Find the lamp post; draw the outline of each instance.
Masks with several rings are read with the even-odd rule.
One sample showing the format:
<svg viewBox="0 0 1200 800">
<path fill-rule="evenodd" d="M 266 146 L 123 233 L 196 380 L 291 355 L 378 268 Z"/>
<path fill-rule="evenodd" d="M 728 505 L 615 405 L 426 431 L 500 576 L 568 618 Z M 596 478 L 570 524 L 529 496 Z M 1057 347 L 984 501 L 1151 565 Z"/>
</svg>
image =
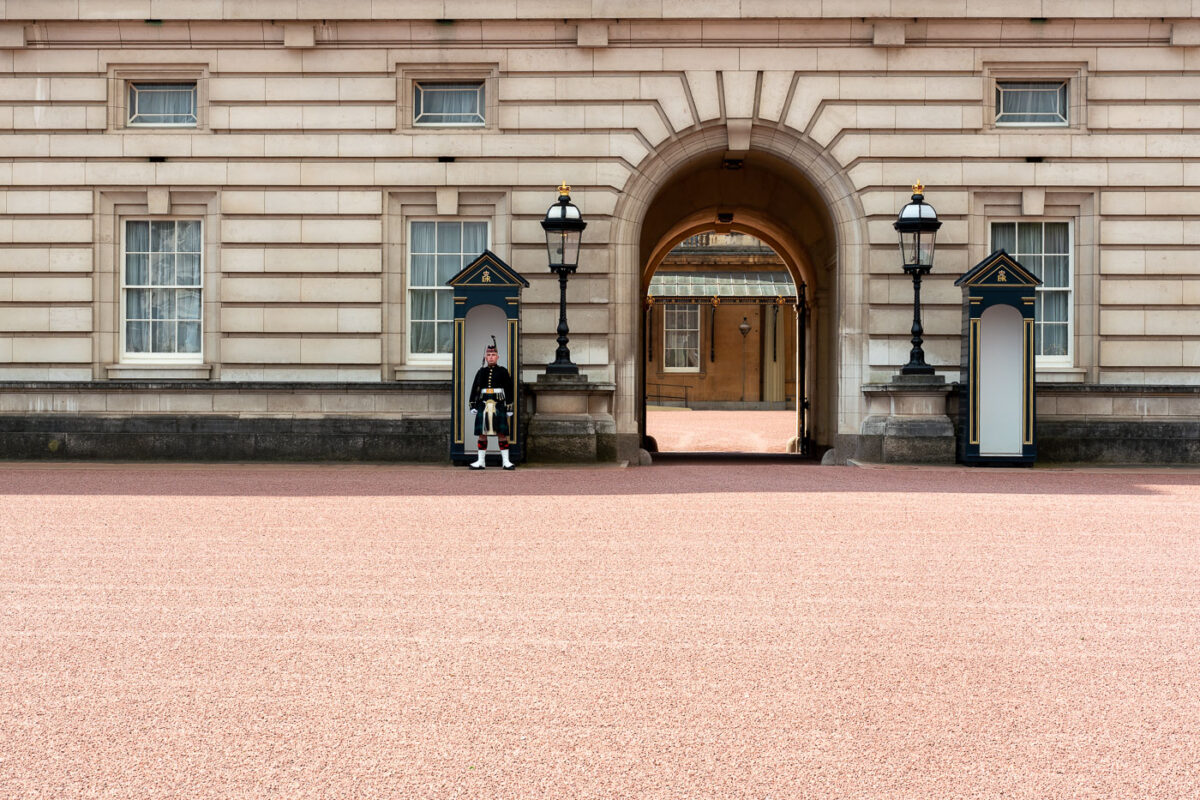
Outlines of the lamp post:
<svg viewBox="0 0 1200 800">
<path fill-rule="evenodd" d="M 746 371 L 746 338 L 751 329 L 751 325 L 749 324 L 746 316 L 744 316 L 742 321 L 737 328 L 741 334 L 743 339 L 742 382 L 742 390 L 741 401 L 745 403 Z"/>
<path fill-rule="evenodd" d="M 549 208 L 545 218 L 541 223 L 546 235 L 550 271 L 558 273 L 560 289 L 560 312 L 557 330 L 558 335 L 555 361 L 547 366 L 547 374 L 579 375 L 579 368 L 570 359 L 568 328 L 566 313 L 566 291 L 568 276 L 576 271 L 582 232 L 588 224 L 582 219 L 579 209 L 570 202 L 569 187 L 564 182 L 559 188 L 559 201 Z"/>
<path fill-rule="evenodd" d="M 914 315 L 912 327 L 912 346 L 909 363 L 900 369 L 901 375 L 934 375 L 934 368 L 926 363 L 923 350 L 923 331 L 920 306 L 920 289 L 922 277 L 931 271 L 933 261 L 936 233 L 942 223 L 938 220 L 935 209 L 924 202 L 923 185 L 918 181 L 913 187 L 912 201 L 903 207 L 894 226 L 898 234 L 904 272 L 912 276 L 914 289 Z"/>
</svg>

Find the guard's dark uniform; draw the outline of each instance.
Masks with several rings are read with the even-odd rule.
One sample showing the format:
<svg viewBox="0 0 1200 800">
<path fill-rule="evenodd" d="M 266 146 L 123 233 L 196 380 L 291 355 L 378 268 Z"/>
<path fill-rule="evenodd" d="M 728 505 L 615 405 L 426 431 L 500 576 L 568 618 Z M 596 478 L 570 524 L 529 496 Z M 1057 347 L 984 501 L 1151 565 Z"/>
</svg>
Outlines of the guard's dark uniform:
<svg viewBox="0 0 1200 800">
<path fill-rule="evenodd" d="M 510 374 L 504 366 L 495 365 L 481 367 L 475 376 L 469 396 L 469 402 L 472 408 L 476 410 L 474 432 L 479 438 L 479 448 L 483 449 L 487 447 L 484 423 L 484 411 L 486 402 L 493 399 L 496 403 L 494 424 L 499 446 L 502 450 L 508 448 L 509 426 L 507 412 L 513 397 L 513 382 Z"/>
</svg>

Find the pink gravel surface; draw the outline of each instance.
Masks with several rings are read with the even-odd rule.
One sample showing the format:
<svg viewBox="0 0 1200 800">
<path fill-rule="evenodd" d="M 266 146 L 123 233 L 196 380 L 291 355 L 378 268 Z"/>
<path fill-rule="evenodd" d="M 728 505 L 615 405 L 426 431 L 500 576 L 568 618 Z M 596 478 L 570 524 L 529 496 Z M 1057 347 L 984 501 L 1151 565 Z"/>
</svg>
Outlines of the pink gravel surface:
<svg viewBox="0 0 1200 800">
<path fill-rule="evenodd" d="M 647 433 L 655 438 L 660 452 L 713 452 L 786 453 L 788 440 L 796 435 L 796 411 L 654 409 L 647 408 Z"/>
<path fill-rule="evenodd" d="M 0 477 L 0 798 L 1197 798 L 1200 794 L 1200 484 L 1196 472 L 840 468 L 759 463 L 614 469 L 525 468 L 512 472 L 400 466 L 5 465 Z"/>
</svg>

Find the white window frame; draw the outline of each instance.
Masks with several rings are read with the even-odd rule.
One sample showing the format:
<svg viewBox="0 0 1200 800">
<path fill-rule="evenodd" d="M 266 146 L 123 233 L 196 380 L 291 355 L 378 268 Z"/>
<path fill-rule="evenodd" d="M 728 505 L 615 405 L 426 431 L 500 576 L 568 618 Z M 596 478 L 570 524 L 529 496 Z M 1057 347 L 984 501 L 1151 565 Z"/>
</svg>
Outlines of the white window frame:
<svg viewBox="0 0 1200 800">
<path fill-rule="evenodd" d="M 204 360 L 205 314 L 205 247 L 204 218 L 187 215 L 165 217 L 149 216 L 130 216 L 119 219 L 121 241 L 119 269 L 119 304 L 118 331 L 120 362 L 130 364 L 201 364 Z M 196 221 L 201 225 L 200 246 L 200 284 L 198 288 L 201 294 L 200 329 L 200 350 L 195 353 L 176 353 L 128 352 L 126 346 L 127 311 L 126 306 L 127 290 L 126 275 L 127 238 L 128 222 Z"/>
<path fill-rule="evenodd" d="M 498 103 L 500 70 L 498 63 L 459 62 L 434 65 L 427 63 L 397 63 L 396 70 L 398 110 L 396 133 L 418 133 L 429 136 L 448 135 L 461 135 L 465 130 L 472 133 L 489 134 L 499 132 L 500 107 Z M 428 85 L 449 83 L 481 83 L 483 87 L 483 122 L 469 125 L 459 124 L 413 124 L 416 117 L 415 89 L 418 84 Z"/>
<path fill-rule="evenodd" d="M 416 290 L 435 288 L 425 286 L 413 287 L 413 227 L 416 223 L 483 222 L 486 228 L 484 249 L 491 249 L 493 229 L 491 218 L 482 217 L 462 216 L 453 217 L 416 216 L 408 218 L 406 222 L 405 295 L 405 324 L 406 362 L 412 364 L 451 366 L 453 362 L 453 353 L 415 353 L 412 346 L 414 339 L 412 325 L 414 321 L 412 292 Z M 447 291 L 452 291 L 449 287 L 445 287 Z M 453 324 L 453 316 L 449 321 Z"/>
<path fill-rule="evenodd" d="M 1071 88 L 1069 79 L 1052 79 L 1046 80 L 1005 78 L 995 80 L 994 95 L 995 100 L 994 115 L 994 123 L 996 127 L 1021 128 L 1068 128 L 1071 124 Z M 1016 93 L 1023 90 L 1008 89 L 1004 87 L 1011 84 L 1042 85 L 1048 92 L 1052 86 L 1057 97 L 1065 107 L 1061 111 L 1061 119 L 1042 122 L 1026 121 L 1007 121 L 1003 119 L 1003 98 L 1006 93 Z"/>
<path fill-rule="evenodd" d="M 108 70 L 108 133 L 121 134 L 143 134 L 149 132 L 166 135 L 194 135 L 198 133 L 210 134 L 208 114 L 208 88 L 209 66 L 203 63 L 191 64 L 110 64 Z M 195 84 L 195 124 L 157 124 L 131 123 L 128 105 L 130 86 L 134 84 Z"/>
<path fill-rule="evenodd" d="M 487 80 L 481 79 L 439 80 L 417 80 L 413 82 L 413 98 L 412 125 L 416 128 L 483 128 L 487 126 Z M 440 87 L 460 87 L 472 84 L 476 98 L 476 113 L 479 121 L 457 122 L 445 122 L 421 121 L 423 97 L 428 91 Z M 454 91 L 467 92 L 471 90 L 455 88 Z"/>
<path fill-rule="evenodd" d="M 662 361 L 664 373 L 699 373 L 701 369 L 701 319 L 699 303 L 667 303 L 662 305 L 663 311 Z M 668 365 L 669 360 L 667 354 L 668 350 L 686 350 L 691 348 L 669 347 L 670 333 L 681 333 L 696 332 L 696 366 L 673 367 Z M 690 309 L 695 312 L 695 327 L 679 328 L 669 328 L 668 323 L 669 311 L 681 308 Z"/>
<path fill-rule="evenodd" d="M 125 126 L 132 128 L 184 128 L 193 129 L 199 127 L 199 84 L 197 80 L 180 79 L 171 81 L 167 80 L 127 80 L 125 86 Z M 191 113 L 192 118 L 190 122 L 169 122 L 135 121 L 135 115 L 131 99 L 135 92 L 144 91 L 152 91 L 151 86 L 175 86 L 191 85 L 192 104 Z M 137 87 L 147 87 L 141 90 Z"/>
<path fill-rule="evenodd" d="M 1075 351 L 1075 307 L 1076 285 L 1075 229 L 1074 220 L 1069 218 L 1055 217 L 1032 218 L 1027 217 L 988 219 L 988 237 L 991 251 L 995 251 L 994 225 L 1002 224 L 1040 223 L 1043 227 L 1043 244 L 1045 239 L 1044 234 L 1045 223 L 1066 223 L 1067 229 L 1068 286 L 1064 287 L 1036 287 L 1036 292 L 1039 299 L 1044 292 L 1067 293 L 1067 305 L 1066 333 L 1067 351 L 1066 355 L 1050 356 L 1035 353 L 1035 368 L 1049 368 L 1070 367 L 1074 365 Z M 1008 252 L 1020 264 L 1023 254 L 1017 252 Z M 1036 320 L 1035 311 L 1035 330 L 1044 323 Z M 1035 255 L 1045 256 L 1043 245 L 1043 252 Z M 1015 238 L 1019 246 L 1019 234 Z"/>
<path fill-rule="evenodd" d="M 1019 61 L 987 62 L 983 64 L 982 130 L 1003 135 L 1018 135 L 1041 134 L 1052 136 L 1066 134 L 1075 135 L 1088 134 L 1089 118 L 1087 88 L 1089 69 L 1087 62 L 1057 62 L 1038 60 L 1029 62 Z M 1067 88 L 1067 124 L 1003 123 L 997 121 L 999 110 L 996 105 L 997 85 L 1006 83 L 1044 83 L 1065 84 Z"/>
</svg>

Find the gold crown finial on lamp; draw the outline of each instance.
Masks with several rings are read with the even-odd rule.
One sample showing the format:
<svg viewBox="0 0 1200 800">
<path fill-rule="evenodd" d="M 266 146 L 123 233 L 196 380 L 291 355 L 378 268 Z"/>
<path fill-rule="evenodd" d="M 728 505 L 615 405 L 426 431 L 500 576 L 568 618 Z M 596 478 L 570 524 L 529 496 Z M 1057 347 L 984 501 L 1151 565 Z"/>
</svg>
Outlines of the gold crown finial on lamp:
<svg viewBox="0 0 1200 800">
<path fill-rule="evenodd" d="M 913 184 L 912 188 L 914 194 L 923 194 L 925 188 L 922 182 L 919 180 Z"/>
<path fill-rule="evenodd" d="M 572 188 L 563 181 L 558 189 L 560 196 L 569 196 L 570 188 Z"/>
</svg>

